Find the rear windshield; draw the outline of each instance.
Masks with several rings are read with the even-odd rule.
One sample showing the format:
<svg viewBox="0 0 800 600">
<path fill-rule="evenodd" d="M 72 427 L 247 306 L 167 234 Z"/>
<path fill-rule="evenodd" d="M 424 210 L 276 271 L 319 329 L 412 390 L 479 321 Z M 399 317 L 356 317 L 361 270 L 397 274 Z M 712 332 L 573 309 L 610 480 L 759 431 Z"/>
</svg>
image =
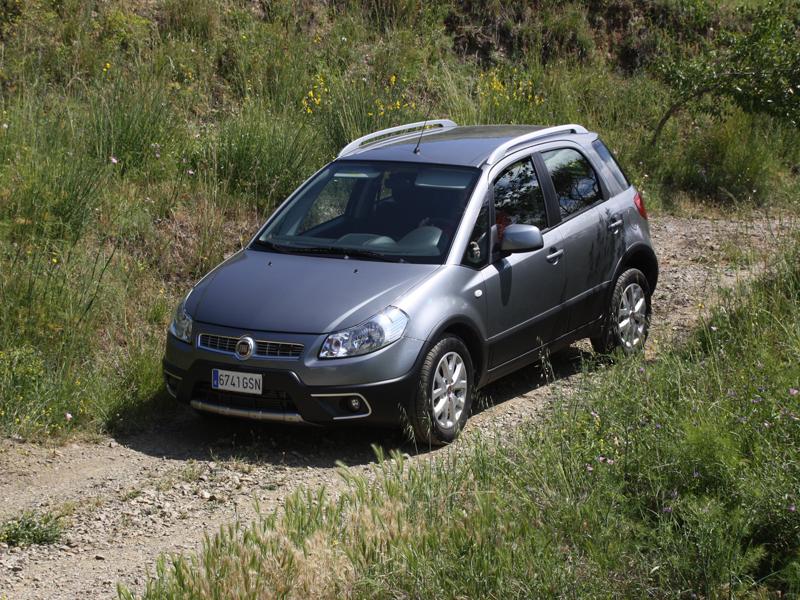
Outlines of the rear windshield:
<svg viewBox="0 0 800 600">
<path fill-rule="evenodd" d="M 253 248 L 283 252 L 408 262 L 441 264 L 446 256 L 480 172 L 476 169 L 420 164 L 342 161 L 333 163 L 324 169 L 299 192 L 261 232 L 254 243 Z"/>
<path fill-rule="evenodd" d="M 630 187 L 630 183 L 613 155 L 603 142 L 598 139 L 594 141 L 592 145 L 599 156 L 609 169 L 614 178 L 619 185 L 622 191 Z"/>
</svg>

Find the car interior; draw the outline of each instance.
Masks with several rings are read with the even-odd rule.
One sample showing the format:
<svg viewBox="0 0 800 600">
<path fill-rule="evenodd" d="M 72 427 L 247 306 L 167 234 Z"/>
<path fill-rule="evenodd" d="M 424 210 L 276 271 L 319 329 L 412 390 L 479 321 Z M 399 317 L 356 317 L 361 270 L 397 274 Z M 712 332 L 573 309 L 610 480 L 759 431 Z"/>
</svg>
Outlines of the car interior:
<svg viewBox="0 0 800 600">
<path fill-rule="evenodd" d="M 442 257 L 447 251 L 459 225 L 477 175 L 471 171 L 437 168 L 398 167 L 384 170 L 370 169 L 340 170 L 331 174 L 318 185 L 314 184 L 307 191 L 308 200 L 301 197 L 275 229 L 276 238 L 328 246 L 360 247 L 378 252 L 424 257 Z"/>
</svg>

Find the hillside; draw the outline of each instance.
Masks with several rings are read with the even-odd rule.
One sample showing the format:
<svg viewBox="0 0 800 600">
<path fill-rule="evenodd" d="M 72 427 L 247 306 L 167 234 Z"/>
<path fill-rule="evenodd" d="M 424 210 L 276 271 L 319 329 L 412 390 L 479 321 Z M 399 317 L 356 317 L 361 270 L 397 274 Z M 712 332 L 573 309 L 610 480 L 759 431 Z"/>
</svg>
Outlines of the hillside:
<svg viewBox="0 0 800 600">
<path fill-rule="evenodd" d="M 282 198 L 354 136 L 385 126 L 437 116 L 465 123 L 540 123 L 579 122 L 598 131 L 609 141 L 652 207 L 675 211 L 699 203 L 716 206 L 790 205 L 797 196 L 800 155 L 792 122 L 722 89 L 694 100 L 671 117 L 655 147 L 648 143 L 658 122 L 677 95 L 669 77 L 694 73 L 674 68 L 725 46 L 719 31 L 748 34 L 753 8 L 701 0 L 638 2 L 627 0 L 516 3 L 444 2 L 429 4 L 418 0 L 269 2 L 192 0 L 136 1 L 36 0 L 0 3 L 2 118 L 0 151 L 0 429 L 7 434 L 40 437 L 123 427 L 153 412 L 163 400 L 159 360 L 164 331 L 174 305 L 198 277 L 240 246 Z M 798 6 L 786 2 L 766 5 L 779 16 Z"/>
</svg>

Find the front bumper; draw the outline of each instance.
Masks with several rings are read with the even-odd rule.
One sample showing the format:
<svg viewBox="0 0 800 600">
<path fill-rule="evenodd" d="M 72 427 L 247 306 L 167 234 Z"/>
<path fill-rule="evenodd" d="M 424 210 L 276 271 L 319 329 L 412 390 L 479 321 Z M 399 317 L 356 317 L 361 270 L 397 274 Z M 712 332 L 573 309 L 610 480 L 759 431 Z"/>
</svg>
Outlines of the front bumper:
<svg viewBox="0 0 800 600">
<path fill-rule="evenodd" d="M 170 335 L 163 364 L 166 387 L 171 395 L 199 410 L 252 420 L 317 424 L 321 425 L 354 422 L 365 422 L 382 425 L 396 425 L 401 423 L 404 408 L 416 392 L 418 363 L 422 347 L 422 341 L 405 338 L 375 353 L 351 359 L 336 359 L 324 361 L 314 358 L 302 357 L 295 360 L 240 360 L 180 342 Z M 211 374 L 213 368 L 261 374 L 263 378 L 263 390 L 259 396 L 211 390 Z M 360 407 L 354 410 L 349 401 L 358 397 Z M 312 350 L 316 352 L 315 344 L 309 344 Z"/>
</svg>

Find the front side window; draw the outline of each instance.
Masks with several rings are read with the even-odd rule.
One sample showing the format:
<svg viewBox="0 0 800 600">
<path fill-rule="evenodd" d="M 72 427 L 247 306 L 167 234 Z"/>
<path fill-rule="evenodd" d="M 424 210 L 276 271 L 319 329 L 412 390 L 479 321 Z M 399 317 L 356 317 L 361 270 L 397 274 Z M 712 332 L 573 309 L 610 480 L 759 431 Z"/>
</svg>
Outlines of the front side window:
<svg viewBox="0 0 800 600">
<path fill-rule="evenodd" d="M 464 210 L 480 173 L 479 169 L 400 163 L 342 161 L 331 164 L 305 185 L 256 238 L 252 248 L 293 253 L 309 253 L 358 258 L 438 264 L 443 262 L 460 223 Z"/>
<path fill-rule="evenodd" d="M 551 176 L 560 210 L 561 218 L 565 219 L 592 205 L 603 198 L 597 177 L 593 169 L 585 157 L 579 152 L 570 148 L 564 148 L 541 153 L 541 155 Z"/>
<path fill-rule="evenodd" d="M 498 236 L 501 241 L 506 226 L 513 224 L 524 224 L 533 225 L 542 229 L 546 228 L 547 221 L 544 196 L 530 158 L 526 158 L 508 166 L 494 183 L 494 205 Z"/>
</svg>

